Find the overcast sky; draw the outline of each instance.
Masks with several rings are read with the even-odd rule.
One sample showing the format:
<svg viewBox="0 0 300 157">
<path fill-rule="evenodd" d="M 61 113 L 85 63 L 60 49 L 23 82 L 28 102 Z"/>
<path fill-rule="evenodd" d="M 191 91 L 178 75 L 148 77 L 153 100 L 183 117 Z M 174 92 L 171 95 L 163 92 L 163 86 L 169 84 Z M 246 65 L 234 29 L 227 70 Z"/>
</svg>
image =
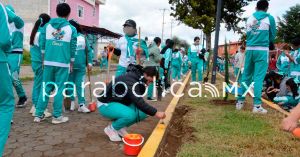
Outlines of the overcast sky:
<svg viewBox="0 0 300 157">
<path fill-rule="evenodd" d="M 171 34 L 171 20 L 173 19 L 170 15 L 170 5 L 168 4 L 168 0 L 106 0 L 106 4 L 100 6 L 100 27 L 106 28 L 112 31 L 123 34 L 122 30 L 122 26 L 126 19 L 132 19 L 136 21 L 137 25 L 141 27 L 141 34 L 143 38 L 147 35 L 151 40 L 156 36 L 161 37 L 162 31 L 162 13 L 161 9 L 167 9 L 165 16 L 165 28 L 164 39 L 170 38 Z M 280 17 L 292 6 L 296 5 L 296 3 L 300 3 L 299 0 L 271 0 L 270 3 L 269 11 L 275 18 Z M 194 37 L 201 35 L 201 30 L 196 30 L 189 27 L 183 24 L 179 24 L 176 20 L 173 26 L 173 35 L 174 35 L 186 40 L 191 43 Z M 239 39 L 240 35 L 228 31 L 222 26 L 220 33 L 220 43 L 224 43 L 225 37 L 231 41 L 236 41 Z M 247 17 L 251 15 L 255 10 L 256 2 L 253 2 L 244 9 L 246 10 L 243 17 Z M 213 35 L 212 44 L 214 40 L 214 33 Z"/>
</svg>

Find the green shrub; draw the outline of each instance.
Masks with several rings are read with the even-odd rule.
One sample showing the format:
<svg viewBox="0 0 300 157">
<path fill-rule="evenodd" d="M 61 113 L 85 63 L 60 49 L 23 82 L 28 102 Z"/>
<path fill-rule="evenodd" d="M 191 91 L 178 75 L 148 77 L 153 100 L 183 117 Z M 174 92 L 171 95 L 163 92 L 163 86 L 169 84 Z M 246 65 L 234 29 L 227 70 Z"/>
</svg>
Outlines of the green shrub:
<svg viewBox="0 0 300 157">
<path fill-rule="evenodd" d="M 31 59 L 30 52 L 29 51 L 24 49 L 23 54 L 23 60 L 22 65 L 31 65 Z"/>
</svg>

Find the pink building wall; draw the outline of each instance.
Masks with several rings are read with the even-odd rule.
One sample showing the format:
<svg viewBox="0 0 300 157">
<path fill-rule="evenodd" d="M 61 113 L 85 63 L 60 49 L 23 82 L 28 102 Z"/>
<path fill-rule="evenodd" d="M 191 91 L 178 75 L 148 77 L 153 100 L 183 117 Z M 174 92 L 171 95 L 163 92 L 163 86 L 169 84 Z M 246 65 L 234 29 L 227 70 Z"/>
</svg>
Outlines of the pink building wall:
<svg viewBox="0 0 300 157">
<path fill-rule="evenodd" d="M 80 24 L 88 26 L 94 26 L 98 27 L 99 25 L 99 14 L 100 6 L 101 5 L 97 4 L 94 6 L 83 0 L 66 0 L 66 4 L 67 3 L 70 5 L 71 9 L 71 14 L 69 18 L 69 19 L 73 19 L 80 23 Z M 57 17 L 56 12 L 56 7 L 58 3 L 58 0 L 50 0 L 50 16 L 53 17 Z M 84 9 L 84 14 L 82 18 L 78 17 L 77 13 L 78 9 L 78 5 L 82 6 Z M 96 12 L 94 17 L 93 15 L 93 11 L 95 6 Z"/>
</svg>

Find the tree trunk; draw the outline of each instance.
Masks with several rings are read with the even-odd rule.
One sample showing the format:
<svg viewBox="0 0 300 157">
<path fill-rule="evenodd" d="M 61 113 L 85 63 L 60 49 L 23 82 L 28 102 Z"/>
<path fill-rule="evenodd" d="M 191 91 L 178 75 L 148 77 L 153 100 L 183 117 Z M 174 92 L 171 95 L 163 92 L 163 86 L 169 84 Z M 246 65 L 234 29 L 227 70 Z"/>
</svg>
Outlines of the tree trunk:
<svg viewBox="0 0 300 157">
<path fill-rule="evenodd" d="M 205 33 L 206 39 L 206 49 L 208 49 L 212 50 L 211 47 L 211 33 Z"/>
</svg>

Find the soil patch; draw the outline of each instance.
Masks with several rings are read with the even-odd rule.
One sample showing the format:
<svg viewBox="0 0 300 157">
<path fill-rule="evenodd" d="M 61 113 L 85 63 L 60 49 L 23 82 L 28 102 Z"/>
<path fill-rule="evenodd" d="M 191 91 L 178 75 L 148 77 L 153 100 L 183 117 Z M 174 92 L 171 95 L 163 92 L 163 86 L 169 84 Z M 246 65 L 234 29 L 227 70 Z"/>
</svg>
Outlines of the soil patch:
<svg viewBox="0 0 300 157">
<path fill-rule="evenodd" d="M 156 154 L 157 157 L 166 157 L 170 156 L 171 157 L 175 157 L 179 149 L 183 143 L 183 142 L 190 141 L 195 141 L 195 136 L 191 133 L 196 132 L 194 128 L 188 126 L 188 121 L 186 117 L 187 113 L 192 110 L 192 108 L 188 106 L 183 105 L 176 108 L 169 126 L 168 126 L 166 134 L 162 143 L 161 144 L 159 149 Z"/>
</svg>

